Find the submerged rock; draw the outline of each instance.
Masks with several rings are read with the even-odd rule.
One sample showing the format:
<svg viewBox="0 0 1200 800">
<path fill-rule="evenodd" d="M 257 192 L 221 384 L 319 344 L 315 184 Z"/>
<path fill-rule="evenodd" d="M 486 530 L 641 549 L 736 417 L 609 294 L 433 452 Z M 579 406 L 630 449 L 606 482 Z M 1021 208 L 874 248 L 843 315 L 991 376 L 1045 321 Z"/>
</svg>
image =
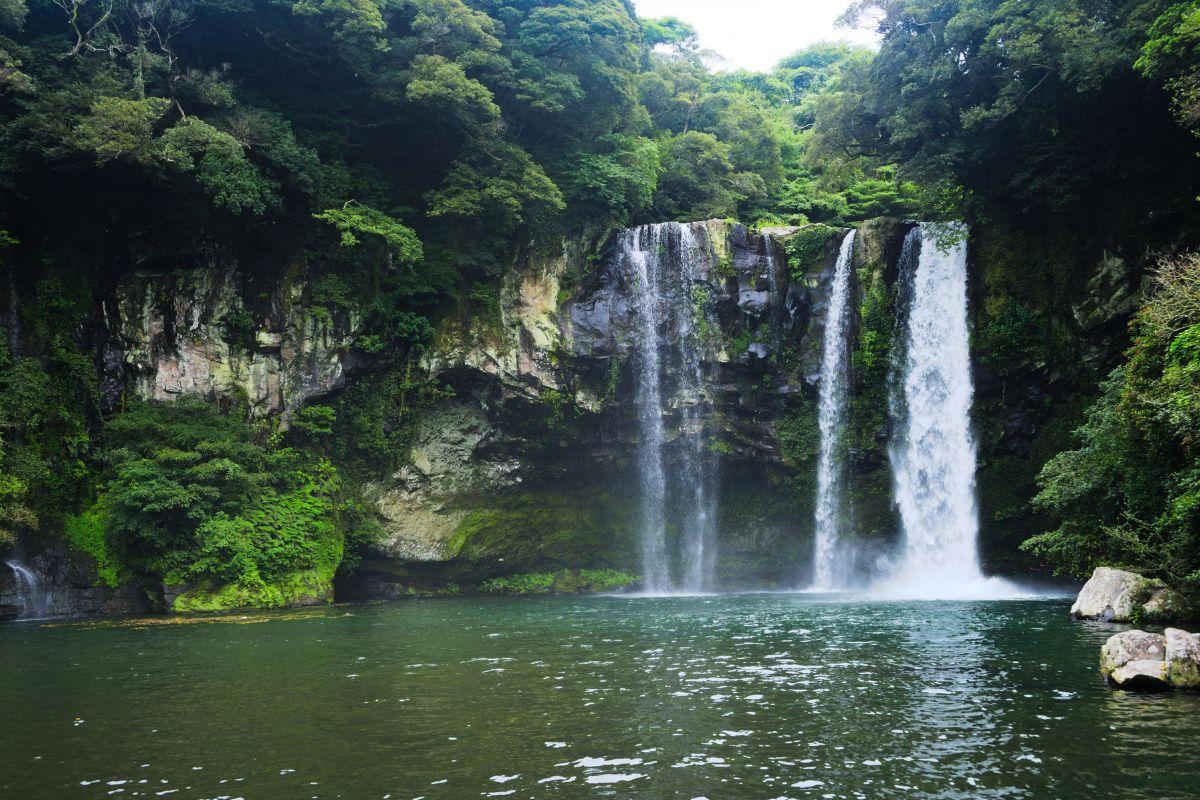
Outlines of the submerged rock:
<svg viewBox="0 0 1200 800">
<path fill-rule="evenodd" d="M 1200 634 L 1191 634 L 1183 630 L 1168 628 L 1163 635 L 1137 630 L 1121 632 L 1110 637 L 1101 648 L 1100 663 L 1101 672 L 1114 685 L 1123 689 L 1138 691 L 1152 691 L 1173 688 L 1200 688 Z"/>
<path fill-rule="evenodd" d="M 1107 567 L 1098 567 L 1080 592 L 1069 613 L 1075 618 L 1113 622 L 1156 621 L 1164 622 L 1186 619 L 1190 612 L 1187 601 L 1160 581 L 1146 578 L 1135 573 Z"/>
</svg>

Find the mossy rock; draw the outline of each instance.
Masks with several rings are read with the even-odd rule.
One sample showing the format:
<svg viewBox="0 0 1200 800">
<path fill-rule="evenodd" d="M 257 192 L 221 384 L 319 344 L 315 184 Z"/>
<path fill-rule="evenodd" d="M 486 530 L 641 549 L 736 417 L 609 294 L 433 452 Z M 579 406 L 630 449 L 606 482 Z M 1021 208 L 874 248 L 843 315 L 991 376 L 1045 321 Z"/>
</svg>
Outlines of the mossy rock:
<svg viewBox="0 0 1200 800">
<path fill-rule="evenodd" d="M 316 605 L 331 603 L 334 597 L 332 571 L 327 569 L 314 569 L 289 573 L 271 581 L 253 584 L 232 583 L 217 587 L 191 587 L 174 597 L 170 603 L 170 610 L 176 613 L 207 613 L 249 609 L 274 609 Z"/>
<path fill-rule="evenodd" d="M 480 587 L 482 591 L 499 594 L 520 595 L 556 594 L 571 595 L 618 591 L 629 587 L 640 580 L 639 576 L 618 570 L 608 569 L 564 570 L 556 572 L 520 574 L 486 581 Z"/>
<path fill-rule="evenodd" d="M 530 492 L 471 511 L 456 528 L 446 548 L 451 557 L 446 575 L 467 582 L 474 576 L 480 578 L 550 570 L 609 567 L 628 568 L 636 561 L 634 544 L 639 507 L 635 496 L 581 489 L 576 491 Z"/>
</svg>

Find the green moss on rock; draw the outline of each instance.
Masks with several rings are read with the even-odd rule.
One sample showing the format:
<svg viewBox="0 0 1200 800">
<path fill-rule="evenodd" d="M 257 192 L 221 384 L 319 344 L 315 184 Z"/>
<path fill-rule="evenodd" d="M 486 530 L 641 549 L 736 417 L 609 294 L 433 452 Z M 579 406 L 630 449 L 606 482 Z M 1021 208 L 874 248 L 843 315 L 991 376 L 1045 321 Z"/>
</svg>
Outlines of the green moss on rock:
<svg viewBox="0 0 1200 800">
<path fill-rule="evenodd" d="M 456 528 L 447 546 L 452 558 L 448 567 L 451 574 L 490 576 L 566 568 L 629 567 L 634 561 L 634 543 L 638 505 L 633 496 L 582 487 L 576 491 L 530 492 L 473 510 Z"/>
<path fill-rule="evenodd" d="M 243 609 L 271 609 L 315 605 L 333 602 L 333 571 L 328 569 L 312 569 L 285 574 L 271 581 L 254 584 L 232 583 L 213 588 L 194 587 L 175 597 L 171 604 L 171 611 L 178 613 L 205 613 L 229 611 Z"/>
<path fill-rule="evenodd" d="M 581 594 L 614 591 L 626 588 L 640 580 L 639 576 L 615 569 L 586 569 L 539 573 L 527 573 L 488 580 L 481 585 L 481 590 L 492 593 L 516 595 L 552 594 Z"/>
</svg>

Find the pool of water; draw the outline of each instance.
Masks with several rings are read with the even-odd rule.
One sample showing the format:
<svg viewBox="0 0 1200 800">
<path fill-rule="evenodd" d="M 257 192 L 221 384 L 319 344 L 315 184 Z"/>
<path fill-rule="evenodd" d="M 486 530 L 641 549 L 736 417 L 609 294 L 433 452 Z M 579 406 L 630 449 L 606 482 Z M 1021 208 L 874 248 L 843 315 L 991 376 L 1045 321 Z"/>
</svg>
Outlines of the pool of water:
<svg viewBox="0 0 1200 800">
<path fill-rule="evenodd" d="M 801 595 L 742 595 L 692 598 L 462 599 L 334 608 L 185 624 L 165 619 L 0 626 L 0 797 L 24 800 L 115 797 L 446 800 L 479 797 L 544 798 L 1165 798 L 1195 797 L 1200 781 L 1200 695 L 1139 696 L 1112 692 L 1097 675 L 1097 648 L 1114 629 L 1068 621 L 1069 601 L 869 602 Z"/>
</svg>

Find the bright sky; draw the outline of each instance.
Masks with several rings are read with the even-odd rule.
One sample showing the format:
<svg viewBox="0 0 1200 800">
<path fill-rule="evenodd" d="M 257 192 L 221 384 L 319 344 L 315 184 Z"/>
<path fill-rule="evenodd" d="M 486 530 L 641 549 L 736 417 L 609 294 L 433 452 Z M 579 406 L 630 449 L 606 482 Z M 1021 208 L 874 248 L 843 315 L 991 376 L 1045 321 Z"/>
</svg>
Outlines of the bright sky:
<svg viewBox="0 0 1200 800">
<path fill-rule="evenodd" d="M 703 47 L 714 50 L 727 59 L 729 68 L 741 67 L 761 71 L 768 70 L 782 58 L 808 45 L 822 41 L 848 41 L 868 45 L 876 45 L 876 37 L 872 32 L 835 27 L 835 22 L 849 4 L 849 0 L 634 0 L 641 17 L 673 16 L 685 20 L 697 29 Z"/>
</svg>

